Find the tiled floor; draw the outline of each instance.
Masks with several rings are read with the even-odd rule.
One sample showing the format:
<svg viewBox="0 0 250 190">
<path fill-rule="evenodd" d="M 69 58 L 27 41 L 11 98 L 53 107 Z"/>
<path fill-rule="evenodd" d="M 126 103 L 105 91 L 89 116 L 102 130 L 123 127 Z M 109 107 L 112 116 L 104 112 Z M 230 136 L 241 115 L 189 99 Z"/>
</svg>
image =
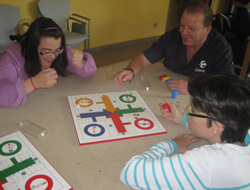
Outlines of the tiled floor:
<svg viewBox="0 0 250 190">
<path fill-rule="evenodd" d="M 105 50 L 101 52 L 99 52 L 91 53 L 93 57 L 95 60 L 97 67 L 105 66 L 107 65 L 116 63 L 132 59 L 134 57 L 138 54 L 140 53 L 147 48 L 151 46 L 152 42 L 143 42 L 145 43 L 140 43 L 136 45 L 134 45 L 123 47 L 113 49 L 109 50 Z"/>
</svg>

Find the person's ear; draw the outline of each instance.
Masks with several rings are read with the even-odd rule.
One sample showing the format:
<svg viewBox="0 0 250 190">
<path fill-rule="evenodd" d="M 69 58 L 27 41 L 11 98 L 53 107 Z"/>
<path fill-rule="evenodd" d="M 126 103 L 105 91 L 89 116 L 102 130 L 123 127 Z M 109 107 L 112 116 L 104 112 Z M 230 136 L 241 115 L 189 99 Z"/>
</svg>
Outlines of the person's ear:
<svg viewBox="0 0 250 190">
<path fill-rule="evenodd" d="M 214 135 L 221 135 L 222 134 L 224 130 L 224 126 L 219 122 L 217 121 L 213 121 L 212 124 L 212 131 Z"/>
<path fill-rule="evenodd" d="M 210 24 L 207 28 L 206 26 L 207 33 L 209 33 L 211 31 L 212 27 Z"/>
</svg>

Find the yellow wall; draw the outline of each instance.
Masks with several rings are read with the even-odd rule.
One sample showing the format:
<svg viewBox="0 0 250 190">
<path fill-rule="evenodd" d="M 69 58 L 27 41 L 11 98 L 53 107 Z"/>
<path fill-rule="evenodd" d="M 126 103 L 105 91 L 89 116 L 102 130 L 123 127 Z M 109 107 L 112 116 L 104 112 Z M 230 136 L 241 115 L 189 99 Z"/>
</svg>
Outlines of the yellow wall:
<svg viewBox="0 0 250 190">
<path fill-rule="evenodd" d="M 128 0 L 124 1 L 116 0 L 70 0 L 71 6 L 69 14 L 75 13 L 91 18 L 90 29 L 91 40 L 90 47 L 92 48 L 117 43 L 133 40 L 162 35 L 165 31 L 168 8 L 169 4 L 169 0 Z M 9 4 L 20 8 L 21 14 L 20 22 L 32 22 L 36 17 L 36 7 L 39 0 L 0 0 L 0 4 Z M 153 25 L 156 21 L 159 25 L 154 28 Z"/>
<path fill-rule="evenodd" d="M 38 0 L 11 0 L 13 1 L 5 0 L 0 0 L 0 4 L 7 4 L 15 6 L 19 8 L 20 8 L 20 13 L 21 15 L 20 22 L 23 21 L 27 21 L 31 22 L 32 20 L 36 18 L 35 7 L 38 3 Z"/>
<path fill-rule="evenodd" d="M 71 6 L 69 14 L 75 13 L 91 18 L 90 29 L 91 40 L 90 47 L 93 48 L 128 41 L 162 35 L 165 31 L 166 23 L 169 5 L 169 1 L 176 1 L 174 0 L 128 0 L 124 1 L 118 0 L 70 0 Z M 0 0 L 0 4 L 9 4 L 20 8 L 21 15 L 20 22 L 27 22 L 31 23 L 36 17 L 36 7 L 39 0 Z M 223 12 L 223 8 L 232 0 L 213 0 L 212 6 L 211 6 L 214 13 Z M 158 23 L 158 27 L 153 27 L 153 23 Z M 77 48 L 83 48 L 82 46 Z"/>
<path fill-rule="evenodd" d="M 213 11 L 213 14 L 223 13 L 227 13 L 229 6 L 231 2 L 231 0 L 213 0 L 212 3 L 211 7 Z"/>
</svg>

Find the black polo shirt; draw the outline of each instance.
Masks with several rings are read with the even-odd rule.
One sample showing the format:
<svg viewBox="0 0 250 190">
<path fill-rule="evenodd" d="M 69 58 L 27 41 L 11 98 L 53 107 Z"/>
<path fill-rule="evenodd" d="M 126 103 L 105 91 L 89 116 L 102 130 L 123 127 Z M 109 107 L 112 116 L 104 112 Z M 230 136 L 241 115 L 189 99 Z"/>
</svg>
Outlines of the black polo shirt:
<svg viewBox="0 0 250 190">
<path fill-rule="evenodd" d="M 168 69 L 174 72 L 190 76 L 194 74 L 234 74 L 233 57 L 231 47 L 224 37 L 221 35 L 214 29 L 211 30 L 205 42 L 198 52 L 192 58 L 189 63 L 187 63 L 186 46 L 182 42 L 182 38 L 178 28 L 168 32 L 163 35 L 154 43 L 153 43 L 151 47 L 147 49 L 143 52 L 145 56 L 152 64 L 157 62 L 163 58 L 165 58 L 164 62 L 164 66 Z"/>
</svg>

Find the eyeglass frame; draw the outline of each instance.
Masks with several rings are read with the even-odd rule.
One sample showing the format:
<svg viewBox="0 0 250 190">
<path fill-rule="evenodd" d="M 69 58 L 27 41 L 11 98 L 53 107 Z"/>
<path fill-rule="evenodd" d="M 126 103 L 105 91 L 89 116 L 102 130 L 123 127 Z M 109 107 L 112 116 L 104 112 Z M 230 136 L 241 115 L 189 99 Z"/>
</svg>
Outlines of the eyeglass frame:
<svg viewBox="0 0 250 190">
<path fill-rule="evenodd" d="M 47 49 L 48 53 L 41 52 L 43 51 L 38 48 L 37 50 L 40 55 L 46 57 L 51 56 L 53 54 L 57 56 L 63 52 L 64 50 L 64 48 L 60 48 L 59 52 L 58 50 L 52 51 L 53 50 L 48 50 Z"/>
<path fill-rule="evenodd" d="M 187 111 L 191 108 L 189 107 L 192 107 L 191 103 L 189 100 L 187 107 L 186 105 L 186 110 L 187 116 L 191 116 L 195 117 L 204 118 L 216 120 L 219 120 L 217 118 L 213 116 L 205 115 L 200 114 Z"/>
</svg>

